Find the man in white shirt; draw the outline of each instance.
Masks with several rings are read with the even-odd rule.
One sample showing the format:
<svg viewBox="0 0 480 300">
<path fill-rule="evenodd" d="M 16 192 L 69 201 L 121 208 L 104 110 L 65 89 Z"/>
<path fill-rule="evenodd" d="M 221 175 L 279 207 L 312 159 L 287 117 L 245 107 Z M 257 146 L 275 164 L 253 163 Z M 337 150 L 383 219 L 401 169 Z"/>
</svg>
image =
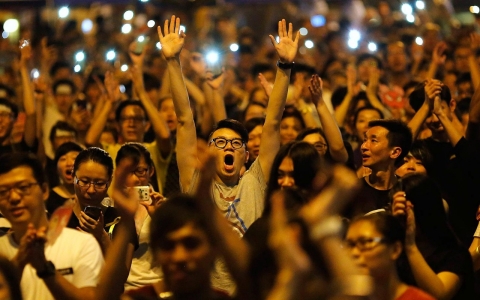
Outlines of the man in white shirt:
<svg viewBox="0 0 480 300">
<path fill-rule="evenodd" d="M 0 238 L 0 254 L 5 256 L 14 262 L 22 275 L 21 284 L 24 299 L 67 299 L 72 298 L 95 299 L 95 289 L 103 263 L 103 257 L 100 247 L 94 238 L 89 234 L 66 228 L 61 233 L 54 241 L 46 241 L 48 222 L 43 202 L 48 198 L 49 191 L 41 163 L 29 154 L 13 153 L 0 156 L 0 212 L 12 224 L 12 231 Z"/>
</svg>

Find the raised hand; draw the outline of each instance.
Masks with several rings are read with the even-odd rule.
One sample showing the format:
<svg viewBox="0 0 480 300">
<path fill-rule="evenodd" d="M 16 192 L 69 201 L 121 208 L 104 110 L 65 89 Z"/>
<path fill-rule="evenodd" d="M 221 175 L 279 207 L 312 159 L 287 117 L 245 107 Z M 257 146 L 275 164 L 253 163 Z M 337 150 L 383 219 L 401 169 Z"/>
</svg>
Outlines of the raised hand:
<svg viewBox="0 0 480 300">
<path fill-rule="evenodd" d="M 437 65 L 442 65 L 445 63 L 446 59 L 446 57 L 445 52 L 447 48 L 447 44 L 444 42 L 439 42 L 435 47 L 432 54 L 432 62 L 436 64 Z"/>
<path fill-rule="evenodd" d="M 136 41 L 135 41 L 131 43 L 129 47 L 129 54 L 130 58 L 132 61 L 134 66 L 136 66 L 140 68 L 142 68 L 144 60 L 145 54 L 145 49 L 143 48 L 141 53 L 136 53 L 135 50 L 138 42 Z"/>
<path fill-rule="evenodd" d="M 27 62 L 31 59 L 32 55 L 32 49 L 29 40 L 21 40 L 19 44 L 20 54 L 20 67 L 22 67 L 26 66 Z"/>
<path fill-rule="evenodd" d="M 394 194 L 393 198 L 392 209 L 392 215 L 397 217 L 398 216 L 406 216 L 406 212 L 407 204 L 406 195 L 404 191 L 399 191 Z"/>
<path fill-rule="evenodd" d="M 276 50 L 279 57 L 280 62 L 285 63 L 292 63 L 296 55 L 298 47 L 299 36 L 299 32 L 297 32 L 294 39 L 293 27 L 292 23 L 289 23 L 288 30 L 287 32 L 287 27 L 285 19 L 278 22 L 278 30 L 279 42 L 277 43 L 275 39 L 272 35 L 269 35 L 270 39 Z"/>
<path fill-rule="evenodd" d="M 225 70 L 223 67 L 220 75 L 215 78 L 213 78 L 213 73 L 209 72 L 207 72 L 207 82 L 210 87 L 215 90 L 217 90 L 223 87 L 225 80 Z"/>
<path fill-rule="evenodd" d="M 441 81 L 433 79 L 427 79 L 426 83 L 425 84 L 425 96 L 426 98 L 432 106 L 433 108 L 433 102 L 435 98 L 435 97 L 439 97 L 440 94 L 442 89 L 443 84 Z"/>
<path fill-rule="evenodd" d="M 131 158 L 123 158 L 117 166 L 115 170 L 115 183 L 113 187 L 112 196 L 115 202 L 115 207 L 118 211 L 122 218 L 126 218 L 133 221 L 134 217 L 139 205 L 138 200 L 136 200 L 135 193 L 134 189 L 130 188 L 126 188 L 127 184 L 126 184 L 128 175 L 135 171 L 136 165 Z"/>
<path fill-rule="evenodd" d="M 156 27 L 162 48 L 162 53 L 166 59 L 173 58 L 178 58 L 181 51 L 183 47 L 185 40 L 185 35 L 183 31 L 180 31 L 180 18 L 176 18 L 175 15 L 172 15 L 171 20 L 165 20 L 163 35 L 160 26 Z"/>
<path fill-rule="evenodd" d="M 313 74 L 310 80 L 309 90 L 311 95 L 312 102 L 317 106 L 319 103 L 323 103 L 323 82 L 319 76 L 315 74 L 314 76 Z"/>
<path fill-rule="evenodd" d="M 149 215 L 152 216 L 156 209 L 162 205 L 167 199 L 161 194 L 157 192 L 154 192 L 152 188 L 150 188 L 150 195 L 151 203 L 148 203 L 148 201 L 141 201 L 140 204 L 144 206 L 146 209 Z"/>
<path fill-rule="evenodd" d="M 270 82 L 268 82 L 262 73 L 259 73 L 258 77 L 267 97 L 268 98 L 270 98 L 271 92 L 272 94 L 273 86 Z"/>
<path fill-rule="evenodd" d="M 346 74 L 347 82 L 347 93 L 351 96 L 353 97 L 354 96 L 357 94 L 356 87 L 357 80 L 357 76 L 355 68 L 351 65 L 347 66 Z"/>
<path fill-rule="evenodd" d="M 118 81 L 115 79 L 114 75 L 111 71 L 107 71 L 105 74 L 104 84 L 108 97 L 109 101 L 114 102 L 118 99 L 120 98 L 120 90 Z"/>
<path fill-rule="evenodd" d="M 376 96 L 378 91 L 379 82 L 380 76 L 380 70 L 376 67 L 370 67 L 370 73 L 369 80 L 366 92 Z"/>
</svg>

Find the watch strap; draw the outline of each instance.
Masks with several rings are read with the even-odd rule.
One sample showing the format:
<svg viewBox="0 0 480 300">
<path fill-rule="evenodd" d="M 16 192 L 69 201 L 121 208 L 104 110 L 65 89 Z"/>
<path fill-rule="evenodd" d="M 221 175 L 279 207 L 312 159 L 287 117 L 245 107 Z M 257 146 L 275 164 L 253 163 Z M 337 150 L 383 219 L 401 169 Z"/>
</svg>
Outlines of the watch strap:
<svg viewBox="0 0 480 300">
<path fill-rule="evenodd" d="M 277 62 L 277 67 L 281 68 L 279 69 L 287 70 L 292 69 L 294 66 L 294 62 L 288 63 L 284 63 L 279 60 Z"/>
<path fill-rule="evenodd" d="M 39 272 L 37 270 L 37 276 L 42 279 L 44 279 L 55 275 L 56 271 L 56 269 L 54 265 L 51 261 L 47 261 L 45 265 L 45 267 L 43 271 Z"/>
</svg>

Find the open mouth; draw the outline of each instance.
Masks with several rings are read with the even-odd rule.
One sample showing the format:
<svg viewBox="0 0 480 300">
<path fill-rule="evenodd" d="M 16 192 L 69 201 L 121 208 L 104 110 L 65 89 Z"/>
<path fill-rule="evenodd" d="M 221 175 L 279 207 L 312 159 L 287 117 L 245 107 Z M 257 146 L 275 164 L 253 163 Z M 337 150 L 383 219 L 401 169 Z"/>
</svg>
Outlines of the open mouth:
<svg viewBox="0 0 480 300">
<path fill-rule="evenodd" d="M 234 159 L 233 155 L 229 154 L 226 154 L 224 158 L 224 162 L 226 170 L 231 170 L 233 169 Z"/>
</svg>

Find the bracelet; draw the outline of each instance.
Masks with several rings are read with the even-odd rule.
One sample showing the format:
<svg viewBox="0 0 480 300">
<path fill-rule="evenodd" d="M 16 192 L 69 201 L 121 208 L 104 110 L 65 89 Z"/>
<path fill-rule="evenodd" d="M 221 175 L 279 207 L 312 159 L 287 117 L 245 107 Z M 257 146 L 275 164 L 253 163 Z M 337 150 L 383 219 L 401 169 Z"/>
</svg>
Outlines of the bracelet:
<svg viewBox="0 0 480 300">
<path fill-rule="evenodd" d="M 294 66 L 294 62 L 288 63 L 284 63 L 279 60 L 277 62 L 277 67 L 284 70 L 288 70 L 293 68 Z"/>
<path fill-rule="evenodd" d="M 313 225 L 310 231 L 310 236 L 312 240 L 318 240 L 332 236 L 338 236 L 342 230 L 343 224 L 340 218 L 335 216 L 333 216 L 320 221 Z"/>
</svg>

